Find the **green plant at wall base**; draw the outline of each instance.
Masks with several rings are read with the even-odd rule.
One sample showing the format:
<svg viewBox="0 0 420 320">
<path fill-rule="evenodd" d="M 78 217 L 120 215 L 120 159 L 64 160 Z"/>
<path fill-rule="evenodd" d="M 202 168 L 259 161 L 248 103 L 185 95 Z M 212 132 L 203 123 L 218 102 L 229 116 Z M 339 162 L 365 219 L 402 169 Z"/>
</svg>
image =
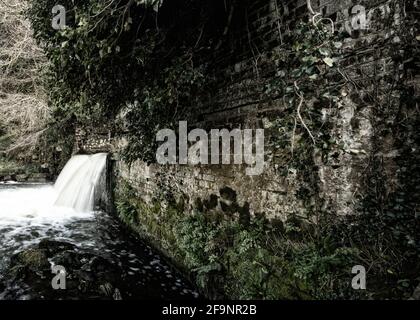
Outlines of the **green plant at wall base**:
<svg viewBox="0 0 420 320">
<path fill-rule="evenodd" d="M 138 223 L 137 218 L 137 211 L 135 207 L 129 203 L 127 202 L 117 202 L 116 206 L 121 218 L 122 218 L 125 223 L 132 225 L 134 225 Z"/>
<path fill-rule="evenodd" d="M 137 198 L 128 184 L 123 183 L 117 194 L 117 210 L 120 217 L 132 228 L 158 245 L 175 260 L 191 272 L 196 283 L 208 297 L 228 297 L 234 299 L 276 299 L 353 298 L 358 294 L 350 289 L 351 272 L 352 265 L 357 264 L 357 251 L 349 248 L 321 248 L 312 240 L 306 239 L 300 242 L 291 242 L 286 233 L 280 233 L 263 218 L 255 218 L 246 226 L 234 220 L 199 212 L 192 214 L 186 214 L 174 205 L 163 208 L 160 204 L 148 205 Z"/>
<path fill-rule="evenodd" d="M 403 231 L 400 223 L 392 222 L 396 227 L 391 227 L 391 221 L 386 222 L 387 227 L 377 225 L 381 219 L 354 222 L 348 221 L 337 222 L 332 229 L 322 227 L 318 236 L 307 229 L 300 227 L 298 221 L 291 227 L 278 228 L 262 218 L 254 218 L 249 225 L 244 225 L 234 219 L 205 212 L 186 213 L 176 204 L 163 206 L 159 200 L 149 205 L 140 200 L 128 184 L 122 183 L 117 196 L 117 205 L 118 213 L 126 223 L 141 235 L 148 238 L 189 271 L 199 288 L 210 298 L 227 297 L 234 299 L 360 299 L 394 297 L 400 297 L 412 291 L 412 281 L 399 274 L 399 260 L 392 263 L 389 259 L 394 255 L 404 257 L 393 250 L 389 255 L 375 256 L 382 261 L 374 266 L 375 270 L 368 273 L 368 291 L 356 291 L 351 287 L 352 267 L 360 264 L 364 265 L 370 254 L 380 254 L 371 238 L 379 239 L 377 231 L 390 229 L 389 241 L 394 241 L 393 249 L 397 241 L 402 243 L 397 236 L 398 231 Z M 413 243 L 407 240 L 406 262 L 413 258 Z M 356 219 L 370 219 L 368 214 Z M 365 226 L 354 229 L 354 225 Z M 379 265 L 385 269 L 377 271 Z"/>
</svg>

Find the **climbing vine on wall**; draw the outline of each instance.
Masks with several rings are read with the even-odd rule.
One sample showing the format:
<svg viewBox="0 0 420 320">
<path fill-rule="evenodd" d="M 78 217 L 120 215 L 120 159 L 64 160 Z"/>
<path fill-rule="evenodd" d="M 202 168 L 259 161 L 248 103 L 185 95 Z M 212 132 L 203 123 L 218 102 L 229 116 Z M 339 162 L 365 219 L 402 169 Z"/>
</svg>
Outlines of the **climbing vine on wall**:
<svg viewBox="0 0 420 320">
<path fill-rule="evenodd" d="M 387 49 L 392 62 L 387 75 L 374 74 L 361 84 L 350 77 L 341 65 L 343 48 L 342 38 L 330 20 L 315 18 L 304 24 L 298 24 L 290 40 L 293 44 L 292 49 L 280 49 L 277 76 L 267 87 L 267 93 L 273 97 L 283 99 L 284 109 L 270 130 L 276 132 L 270 142 L 274 149 L 281 150 L 281 154 L 273 154 L 289 162 L 284 174 L 288 175 L 291 167 L 304 182 L 310 177 L 316 182 L 320 177 L 309 172 L 317 172 L 320 166 L 332 166 L 335 158 L 344 153 L 360 154 L 365 150 L 352 150 L 330 133 L 338 124 L 337 116 L 343 105 L 343 100 L 348 94 L 360 106 L 372 105 L 374 110 L 372 119 L 374 147 L 369 164 L 365 169 L 365 178 L 362 186 L 369 194 L 354 193 L 360 203 L 354 209 L 358 216 L 337 218 L 333 209 L 322 208 L 322 198 L 317 200 L 318 208 L 310 208 L 309 213 L 316 216 L 308 217 L 300 214 L 292 227 L 300 232 L 304 230 L 301 225 L 308 224 L 314 226 L 316 238 L 322 243 L 331 242 L 328 246 L 347 246 L 358 249 L 358 260 L 371 267 L 371 283 L 373 290 L 382 291 L 394 296 L 409 295 L 418 281 L 416 277 L 419 271 L 407 270 L 418 263 L 419 251 L 418 222 L 416 218 L 416 205 L 413 201 L 416 191 L 410 187 L 419 176 L 409 177 L 405 173 L 414 165 L 417 151 L 406 149 L 416 144 L 412 138 L 412 129 L 418 121 L 418 113 L 412 108 L 418 103 L 414 97 L 408 98 L 407 92 L 415 92 L 410 81 L 417 59 L 415 40 L 418 29 L 418 21 L 409 14 L 414 12 L 414 2 L 406 3 L 397 0 L 390 5 L 390 18 L 384 21 L 385 28 L 391 28 L 395 15 L 407 14 L 406 23 L 393 30 L 394 34 L 382 43 Z M 381 144 L 391 132 L 395 140 L 394 148 L 403 154 L 396 158 L 402 169 L 397 178 L 402 183 L 391 192 L 385 187 L 392 175 L 386 172 L 386 160 L 380 157 Z M 319 190 L 302 190 L 302 200 L 310 199 L 319 195 Z M 382 93 L 381 86 L 387 89 Z M 405 8 L 403 14 L 399 8 Z"/>
<path fill-rule="evenodd" d="M 34 28 L 36 38 L 46 52 L 50 64 L 46 79 L 53 116 L 50 128 L 55 130 L 58 138 L 64 131 L 59 129 L 70 126 L 93 127 L 106 125 L 116 132 L 123 132 L 128 138 L 129 144 L 124 154 L 126 160 L 130 162 L 139 159 L 151 162 L 154 158 L 155 133 L 158 129 L 170 126 L 179 118 L 188 119 L 193 111 L 192 107 L 200 93 L 200 89 L 209 76 L 205 74 L 206 65 L 197 63 L 196 52 L 210 51 L 209 37 L 204 30 L 209 34 L 221 32 L 215 27 L 206 25 L 215 22 L 211 15 L 220 15 L 212 8 L 217 7 L 205 1 L 180 1 L 174 2 L 129 0 L 104 2 L 99 0 L 81 1 L 62 0 L 61 4 L 66 10 L 66 27 L 61 30 L 54 30 L 51 26 L 51 9 L 57 4 L 51 0 L 32 1 L 28 14 Z M 187 24 L 183 23 L 182 17 L 187 14 L 192 17 Z M 197 39 L 195 32 L 200 26 L 202 32 Z M 74 132 L 74 128 L 64 133 Z M 194 36 L 184 36 L 190 33 Z"/>
<path fill-rule="evenodd" d="M 159 130 L 165 128 L 176 128 L 179 120 L 187 120 L 192 118 L 197 99 L 202 91 L 205 81 L 205 71 L 204 67 L 195 67 L 191 53 L 175 59 L 170 67 L 163 69 L 160 76 L 154 78 L 140 90 L 135 90 L 135 99 L 133 103 L 127 105 L 124 109 L 128 142 L 128 146 L 124 152 L 124 157 L 126 161 L 130 163 L 136 160 L 140 159 L 147 162 L 154 162 L 157 148 L 156 141 L 156 135 Z"/>
<path fill-rule="evenodd" d="M 74 117 L 80 123 L 90 124 L 107 119 L 112 119 L 124 103 L 132 97 L 134 89 L 142 79 L 142 73 L 154 49 L 154 36 L 143 34 L 143 43 L 137 35 L 138 29 L 147 9 L 137 6 L 134 1 L 127 1 L 124 6 L 120 1 L 112 1 L 108 3 L 97 1 L 63 1 L 62 5 L 67 9 L 67 27 L 62 30 L 54 30 L 51 26 L 51 8 L 55 6 L 55 1 L 44 0 L 32 2 L 32 6 L 28 13 L 35 30 L 35 36 L 42 45 L 46 52 L 50 62 L 50 67 L 48 77 L 50 100 L 54 107 L 54 118 L 58 121 L 65 121 Z M 133 13 L 142 9 L 143 15 Z"/>
</svg>

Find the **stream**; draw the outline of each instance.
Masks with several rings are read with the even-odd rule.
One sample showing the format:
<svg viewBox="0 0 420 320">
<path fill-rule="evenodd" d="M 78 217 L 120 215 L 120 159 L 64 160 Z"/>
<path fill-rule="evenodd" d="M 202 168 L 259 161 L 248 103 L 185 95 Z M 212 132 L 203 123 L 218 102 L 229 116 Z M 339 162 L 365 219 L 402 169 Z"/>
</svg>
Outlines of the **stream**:
<svg viewBox="0 0 420 320">
<path fill-rule="evenodd" d="M 141 241 L 114 217 L 104 212 L 94 211 L 87 213 L 79 213 L 72 209 L 54 205 L 55 191 L 53 184 L 20 184 L 1 183 L 0 188 L 0 300 L 59 299 L 157 299 L 176 300 L 199 298 L 198 293 L 187 280 L 150 246 Z M 51 270 L 52 265 L 62 265 L 66 270 L 66 289 L 60 290 L 53 289 L 51 282 L 55 275 Z"/>
</svg>

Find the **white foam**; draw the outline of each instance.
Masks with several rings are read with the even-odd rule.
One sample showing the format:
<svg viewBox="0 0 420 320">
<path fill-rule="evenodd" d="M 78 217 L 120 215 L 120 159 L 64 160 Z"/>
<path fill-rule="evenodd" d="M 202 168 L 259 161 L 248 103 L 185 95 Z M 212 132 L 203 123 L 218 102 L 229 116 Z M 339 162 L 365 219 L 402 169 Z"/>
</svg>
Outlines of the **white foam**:
<svg viewBox="0 0 420 320">
<path fill-rule="evenodd" d="M 80 155 L 72 157 L 61 173 L 55 185 L 45 185 L 9 183 L 0 185 L 0 267 L 2 263 L 2 256 L 7 252 L 14 252 L 30 246 L 43 238 L 54 237 L 69 241 L 75 237 L 70 223 L 82 221 L 94 221 L 95 217 L 94 209 L 95 201 L 94 197 L 100 187 L 100 179 L 106 165 L 107 154 L 97 154 L 90 156 Z"/>
<path fill-rule="evenodd" d="M 0 189 L 0 226 L 14 226 L 18 225 L 23 226 L 39 226 L 47 224 L 62 224 L 70 220 L 84 218 L 89 218 L 93 216 L 93 212 L 78 212 L 72 208 L 58 207 L 53 204 L 57 198 L 59 196 L 53 186 L 32 186 L 30 187 L 21 187 L 6 189 Z"/>
</svg>

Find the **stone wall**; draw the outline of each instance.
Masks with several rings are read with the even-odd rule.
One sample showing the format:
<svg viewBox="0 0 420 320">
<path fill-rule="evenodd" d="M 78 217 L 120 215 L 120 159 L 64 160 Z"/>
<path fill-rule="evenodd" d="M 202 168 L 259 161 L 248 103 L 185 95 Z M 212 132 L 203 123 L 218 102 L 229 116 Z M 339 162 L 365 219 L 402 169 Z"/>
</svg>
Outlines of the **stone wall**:
<svg viewBox="0 0 420 320">
<path fill-rule="evenodd" d="M 396 31 L 404 20 L 407 8 L 396 6 L 400 1 L 334 1 L 321 0 L 312 2 L 313 9 L 335 22 L 335 28 L 347 34 L 343 48 L 342 71 L 349 84 L 342 88 L 338 110 L 322 109 L 325 118 L 334 117 L 335 128 L 331 128 L 330 135 L 341 145 L 340 149 L 330 150 L 325 160 L 315 151 L 313 155 L 313 167 L 299 168 L 290 165 L 289 160 L 282 156 L 291 147 L 286 140 L 284 149 L 274 150 L 267 142 L 265 170 L 261 176 L 246 176 L 244 166 L 229 165 L 187 166 L 162 166 L 137 162 L 129 166 L 121 160 L 116 162 L 117 177 L 127 181 L 138 190 L 139 196 L 149 202 L 169 193 L 178 200 L 182 198 L 186 211 L 195 209 L 226 210 L 226 204 L 235 203 L 236 214 L 245 211 L 251 214 L 264 214 L 270 218 L 285 221 L 292 214 L 303 215 L 315 210 L 329 210 L 339 215 L 356 213 L 369 187 L 367 181 L 369 167 L 378 160 L 383 165 L 385 192 L 391 194 L 399 183 L 397 163 L 401 164 L 401 150 L 408 147 L 396 142 L 390 134 L 384 135 L 383 129 L 401 113 L 402 85 L 409 87 L 416 96 L 420 89 L 418 75 L 409 72 L 403 62 L 396 63 L 390 54 L 391 46 L 396 45 L 401 41 L 396 35 Z M 190 126 L 204 128 L 265 128 L 266 142 L 270 141 L 270 137 L 280 133 L 273 131 L 273 124 L 282 114 L 287 105 L 282 96 L 275 99 L 266 99 L 263 93 L 267 84 L 273 78 L 275 67 L 281 62 L 272 57 L 284 46 L 291 46 L 284 40 L 291 31 L 297 20 L 308 15 L 306 0 L 292 1 L 261 0 L 252 2 L 247 9 L 248 25 L 231 30 L 225 42 L 211 60 L 218 85 L 198 108 L 197 121 Z M 117 153 L 124 145 L 124 138 L 113 139 L 108 130 L 79 130 L 77 136 L 78 151 L 89 152 L 100 152 L 106 150 Z M 351 26 L 359 5 L 365 6 L 368 23 L 366 28 Z M 413 116 L 413 122 L 417 119 L 411 105 L 405 112 Z M 411 166 L 416 155 L 406 159 L 406 168 Z M 313 104 L 318 97 L 310 97 Z M 412 5 L 418 5 L 417 1 L 412 1 Z"/>
<path fill-rule="evenodd" d="M 322 1 L 313 1 L 313 9 L 336 21 L 336 27 L 349 35 L 344 42 L 342 70 L 357 88 L 352 85 L 344 87 L 338 113 L 334 114 L 336 126 L 331 130 L 331 134 L 343 147 L 339 150 L 331 150 L 326 161 L 321 159 L 314 153 L 314 168 L 300 169 L 290 166 L 281 156 L 283 150 L 273 150 L 266 144 L 267 161 L 263 175 L 257 176 L 247 176 L 242 166 L 228 165 L 194 166 L 158 166 L 137 162 L 130 167 L 122 161 L 117 162 L 118 175 L 137 189 L 140 196 L 149 202 L 160 194 L 170 192 L 177 198 L 183 198 L 188 205 L 185 210 L 200 209 L 204 206 L 208 209 L 226 209 L 225 203 L 237 202 L 237 215 L 242 209 L 254 214 L 264 213 L 267 217 L 285 220 L 292 214 L 303 215 L 315 208 L 328 209 L 340 215 L 347 215 L 357 212 L 358 203 L 367 191 L 365 183 L 366 169 L 374 157 L 380 157 L 386 164 L 390 176 L 384 181 L 391 189 L 396 180 L 394 158 L 399 156 L 399 149 L 384 137 L 377 142 L 374 127 L 381 125 L 386 121 L 377 114 L 378 100 L 386 104 L 392 89 L 391 99 L 398 102 L 402 93 L 385 78 L 395 69 L 395 63 L 389 53 L 389 43 L 401 41 L 394 34 L 403 18 L 403 8 L 394 8 L 395 1 Z M 267 142 L 270 134 L 279 134 L 270 130 L 276 118 L 281 117 L 285 106 L 283 99 L 268 100 L 263 97 L 264 89 L 279 61 L 273 60 L 273 53 L 290 44 L 281 41 L 292 28 L 297 19 L 307 14 L 306 1 L 275 2 L 268 1 L 254 1 L 248 9 L 249 29 L 236 30 L 227 46 L 222 47 L 216 57 L 218 87 L 207 99 L 208 103 L 202 105 L 194 127 L 207 128 L 265 128 Z M 355 30 L 351 28 L 352 10 L 355 5 L 365 5 L 370 22 L 367 30 Z M 419 90 L 419 78 L 414 76 L 410 81 L 417 95 Z M 378 85 L 376 101 L 367 98 L 374 85 Z M 299 195 L 308 188 L 311 194 L 310 198 Z M 333 116 L 332 110 L 324 109 L 325 116 Z M 404 67 L 401 63 L 401 74 L 396 77 L 403 77 Z M 236 48 L 244 48 L 239 54 Z M 398 110 L 389 111 L 394 115 Z"/>
<path fill-rule="evenodd" d="M 75 133 L 75 137 L 74 154 L 79 153 L 88 153 L 113 152 L 118 151 L 114 149 L 112 130 L 105 126 L 100 128 L 77 128 Z"/>
</svg>

